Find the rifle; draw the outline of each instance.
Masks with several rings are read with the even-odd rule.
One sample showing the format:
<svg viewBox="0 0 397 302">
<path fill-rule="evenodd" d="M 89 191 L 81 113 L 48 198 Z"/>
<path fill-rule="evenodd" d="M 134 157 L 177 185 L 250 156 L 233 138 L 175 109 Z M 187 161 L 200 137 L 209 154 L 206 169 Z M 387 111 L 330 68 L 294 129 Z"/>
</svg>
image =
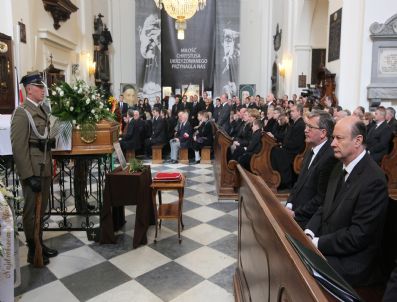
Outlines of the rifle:
<svg viewBox="0 0 397 302">
<path fill-rule="evenodd" d="M 35 211 L 34 232 L 35 253 L 34 258 L 34 267 L 36 267 L 40 268 L 44 266 L 43 261 L 42 248 L 40 239 L 41 219 L 42 196 L 41 192 L 37 192 L 36 194 L 35 192 Z"/>
<path fill-rule="evenodd" d="M 34 259 L 34 267 L 36 267 L 40 268 L 44 266 L 43 259 L 41 242 L 40 238 L 41 224 L 41 217 L 42 199 L 42 195 L 41 191 L 36 193 L 35 194 L 35 210 L 34 233 L 35 252 Z M 42 179 L 45 164 L 46 160 L 47 145 L 48 137 L 45 142 L 43 162 L 40 165 L 40 179 Z"/>
</svg>

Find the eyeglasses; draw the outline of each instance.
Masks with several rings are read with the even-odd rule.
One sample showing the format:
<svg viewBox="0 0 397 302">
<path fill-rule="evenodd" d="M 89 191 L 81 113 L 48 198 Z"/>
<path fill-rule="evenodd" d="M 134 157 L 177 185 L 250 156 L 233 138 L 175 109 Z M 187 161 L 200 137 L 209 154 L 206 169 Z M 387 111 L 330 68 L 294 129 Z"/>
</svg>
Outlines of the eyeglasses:
<svg viewBox="0 0 397 302">
<path fill-rule="evenodd" d="M 322 128 L 311 125 L 307 123 L 305 123 L 305 126 L 310 130 L 315 129 L 320 130 L 324 129 Z"/>
</svg>

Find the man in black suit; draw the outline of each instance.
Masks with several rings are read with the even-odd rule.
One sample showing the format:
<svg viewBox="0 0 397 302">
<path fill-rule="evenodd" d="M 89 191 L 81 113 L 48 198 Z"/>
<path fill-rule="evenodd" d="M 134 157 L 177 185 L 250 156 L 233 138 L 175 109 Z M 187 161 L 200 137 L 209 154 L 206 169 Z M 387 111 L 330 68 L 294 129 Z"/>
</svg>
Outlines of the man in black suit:
<svg viewBox="0 0 397 302">
<path fill-rule="evenodd" d="M 288 198 L 286 208 L 291 215 L 303 229 L 307 223 L 323 202 L 330 174 L 337 161 L 331 146 L 331 139 L 334 127 L 334 121 L 330 114 L 324 111 L 313 111 L 307 116 L 305 132 L 306 143 L 312 146 L 310 152 L 306 152 L 303 162 L 300 174 Z"/>
<path fill-rule="evenodd" d="M 230 126 L 230 115 L 231 109 L 228 103 L 228 99 L 225 93 L 221 97 L 221 107 L 218 118 L 217 123 L 221 129 L 222 128 L 227 133 L 229 132 Z"/>
<path fill-rule="evenodd" d="M 116 116 L 118 121 L 120 122 L 121 120 L 122 125 L 121 132 L 123 131 L 126 125 L 124 119 L 127 115 L 128 107 L 128 103 L 124 102 L 124 96 L 122 95 L 120 95 L 118 105 L 115 111 Z"/>
<path fill-rule="evenodd" d="M 397 134 L 397 121 L 395 117 L 395 113 L 396 113 L 394 108 L 393 107 L 389 107 L 387 108 L 386 109 L 386 120 L 388 125 L 391 129 L 393 134 Z"/>
<path fill-rule="evenodd" d="M 180 105 L 180 100 L 179 96 L 175 96 L 175 102 L 172 106 L 171 111 L 171 117 L 175 119 L 176 121 L 177 119 Z"/>
<path fill-rule="evenodd" d="M 139 111 L 134 110 L 129 108 L 127 112 L 127 116 L 124 120 L 126 123 L 127 131 L 123 136 L 120 142 L 120 146 L 124 153 L 129 150 L 137 150 L 141 149 L 142 145 L 142 140 L 143 122 L 140 118 Z"/>
<path fill-rule="evenodd" d="M 386 115 L 386 111 L 384 107 L 381 106 L 376 109 L 375 114 L 375 118 L 376 126 L 372 128 L 368 133 L 367 142 L 367 150 L 369 151 L 370 155 L 374 160 L 376 162 L 380 165 L 381 162 L 384 155 L 388 154 L 391 140 L 392 138 L 392 132 L 390 128 L 385 120 Z"/>
<path fill-rule="evenodd" d="M 300 103 L 292 106 L 290 112 L 292 123 L 288 130 L 283 142 L 280 148 L 273 148 L 271 154 L 271 162 L 273 169 L 279 171 L 281 178 L 281 182 L 280 187 L 285 188 L 291 188 L 293 184 L 293 168 L 292 166 L 295 156 L 304 149 L 305 143 L 305 136 L 304 132 L 305 128 L 305 124 L 302 118 L 303 111 L 303 107 Z"/>
<path fill-rule="evenodd" d="M 200 124 L 198 127 L 197 132 L 193 137 L 192 148 L 194 149 L 195 153 L 195 164 L 199 163 L 201 159 L 199 150 L 200 151 L 204 146 L 212 146 L 213 144 L 213 137 L 212 126 L 210 122 L 209 121 L 209 113 L 205 111 L 200 111 L 198 114 L 198 118 L 200 122 Z"/>
<path fill-rule="evenodd" d="M 260 151 L 262 144 L 261 145 L 262 129 L 263 125 L 261 120 L 259 119 L 255 119 L 252 123 L 252 136 L 249 142 L 248 146 L 244 147 L 243 146 L 244 152 L 240 157 L 239 155 L 238 161 L 246 170 L 251 171 L 250 167 L 250 163 L 252 155 L 257 153 Z"/>
<path fill-rule="evenodd" d="M 165 121 L 160 116 L 160 110 L 156 107 L 154 107 L 152 111 L 153 117 L 151 121 L 152 125 L 152 132 L 150 138 L 145 139 L 145 144 L 146 154 L 148 157 L 151 153 L 151 148 L 153 145 L 164 144 L 167 140 L 167 130 L 168 128 Z"/>
<path fill-rule="evenodd" d="M 313 243 L 326 258 L 331 266 L 354 287 L 368 286 L 379 281 L 380 273 L 380 268 L 377 257 L 380 249 L 388 202 L 388 193 L 386 179 L 384 173 L 368 154 L 365 149 L 366 133 L 366 128 L 363 122 L 354 117 L 346 117 L 337 122 L 334 130 L 332 146 L 336 158 L 340 160 L 335 166 L 331 174 L 324 201 L 308 223 L 305 232 L 311 238 Z"/>
<path fill-rule="evenodd" d="M 176 133 L 174 138 L 170 140 L 171 156 L 170 163 L 178 163 L 178 152 L 180 148 L 188 148 L 191 146 L 192 134 L 192 128 L 189 123 L 188 120 L 189 113 L 187 112 L 181 112 L 180 115 L 181 116 L 180 121 L 177 126 Z"/>
<path fill-rule="evenodd" d="M 383 302 L 393 302 L 397 301 L 397 265 L 394 270 L 392 272 L 388 281 L 387 285 L 383 299 Z"/>
</svg>

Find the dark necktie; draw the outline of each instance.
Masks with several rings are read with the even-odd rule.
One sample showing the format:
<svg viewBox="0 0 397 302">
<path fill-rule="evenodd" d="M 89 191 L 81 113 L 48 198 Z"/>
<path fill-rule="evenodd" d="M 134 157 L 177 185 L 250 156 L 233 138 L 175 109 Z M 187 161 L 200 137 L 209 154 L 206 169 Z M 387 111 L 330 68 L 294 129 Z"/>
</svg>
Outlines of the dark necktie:
<svg viewBox="0 0 397 302">
<path fill-rule="evenodd" d="M 310 168 L 312 159 L 314 155 L 314 153 L 313 149 L 311 149 L 309 157 L 308 156 L 307 169 L 308 169 Z"/>
<path fill-rule="evenodd" d="M 337 196 L 343 188 L 343 187 L 345 183 L 345 177 L 347 173 L 347 172 L 344 168 L 341 173 L 340 177 L 338 181 L 338 183 L 336 187 L 335 194 L 335 196 Z"/>
</svg>

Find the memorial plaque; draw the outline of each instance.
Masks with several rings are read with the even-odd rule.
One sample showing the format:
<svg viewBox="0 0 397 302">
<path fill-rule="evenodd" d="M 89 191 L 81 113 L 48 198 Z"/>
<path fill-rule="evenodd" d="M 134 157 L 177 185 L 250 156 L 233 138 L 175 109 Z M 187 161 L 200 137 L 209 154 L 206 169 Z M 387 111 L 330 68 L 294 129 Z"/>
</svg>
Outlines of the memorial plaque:
<svg viewBox="0 0 397 302">
<path fill-rule="evenodd" d="M 330 29 L 329 36 L 328 57 L 328 62 L 335 61 L 333 60 L 338 60 L 340 57 L 341 32 L 342 16 L 342 8 L 330 15 Z"/>
<path fill-rule="evenodd" d="M 379 51 L 379 59 L 378 70 L 379 76 L 397 76 L 397 48 L 380 48 Z"/>
</svg>

